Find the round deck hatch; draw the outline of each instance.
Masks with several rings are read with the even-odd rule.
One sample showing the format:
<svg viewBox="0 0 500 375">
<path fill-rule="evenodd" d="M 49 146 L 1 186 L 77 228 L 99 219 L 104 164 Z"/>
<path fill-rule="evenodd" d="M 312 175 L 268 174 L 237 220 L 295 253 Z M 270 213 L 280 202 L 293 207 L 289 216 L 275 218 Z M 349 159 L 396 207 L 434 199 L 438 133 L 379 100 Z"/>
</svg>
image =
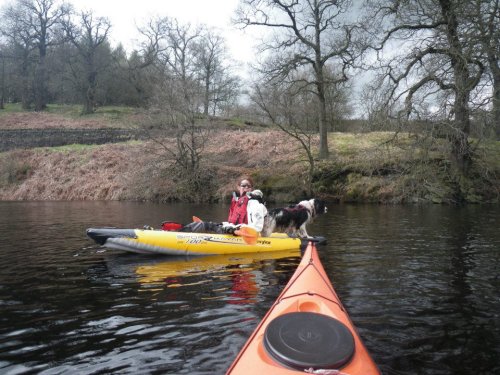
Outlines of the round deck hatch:
<svg viewBox="0 0 500 375">
<path fill-rule="evenodd" d="M 292 368 L 300 370 L 312 368 L 317 369 L 338 369 L 345 365 L 352 358 L 355 348 L 354 339 L 349 329 L 342 323 L 336 319 L 321 314 L 309 312 L 295 312 L 282 315 L 271 321 L 266 329 L 264 337 L 264 345 L 267 352 L 276 360 L 282 364 Z"/>
</svg>

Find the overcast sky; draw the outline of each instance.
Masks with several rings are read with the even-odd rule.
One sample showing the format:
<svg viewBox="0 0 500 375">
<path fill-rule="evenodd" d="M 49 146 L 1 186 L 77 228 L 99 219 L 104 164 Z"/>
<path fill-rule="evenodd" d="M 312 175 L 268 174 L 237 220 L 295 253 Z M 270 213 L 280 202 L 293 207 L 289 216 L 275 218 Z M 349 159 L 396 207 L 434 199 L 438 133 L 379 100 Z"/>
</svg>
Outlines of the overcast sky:
<svg viewBox="0 0 500 375">
<path fill-rule="evenodd" d="M 83 10 L 93 10 L 95 15 L 109 18 L 112 24 L 111 37 L 113 44 L 121 42 L 128 51 L 138 46 L 136 41 L 138 37 L 137 25 L 142 25 L 153 16 L 166 16 L 176 18 L 182 23 L 203 24 L 220 28 L 227 41 L 230 52 L 235 60 L 246 62 L 250 61 L 254 53 L 252 49 L 253 39 L 250 31 L 245 32 L 240 30 L 230 23 L 239 0 L 66 0 L 78 9 Z M 13 0 L 0 0 L 0 8 L 9 3 Z"/>
</svg>

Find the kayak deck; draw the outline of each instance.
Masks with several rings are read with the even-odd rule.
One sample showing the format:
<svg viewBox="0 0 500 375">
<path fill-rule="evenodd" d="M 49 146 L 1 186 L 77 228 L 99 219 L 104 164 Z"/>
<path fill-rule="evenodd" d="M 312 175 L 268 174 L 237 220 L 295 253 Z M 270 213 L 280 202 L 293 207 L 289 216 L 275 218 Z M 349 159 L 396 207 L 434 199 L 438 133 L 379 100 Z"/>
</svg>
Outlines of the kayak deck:
<svg viewBox="0 0 500 375">
<path fill-rule="evenodd" d="M 353 374 L 366 375 L 381 374 L 363 344 L 354 326 L 328 278 L 319 259 L 316 248 L 311 241 L 297 269 L 280 295 L 250 337 L 228 370 L 227 374 L 291 374 L 305 371 L 326 374 Z"/>
<path fill-rule="evenodd" d="M 254 245 L 246 243 L 242 237 L 229 234 L 196 233 L 155 230 L 123 229 L 110 228 L 88 228 L 86 234 L 97 243 L 109 248 L 142 254 L 185 255 L 206 255 L 241 254 L 293 250 L 304 250 L 311 239 L 294 238 L 278 233 L 268 237 L 259 237 Z M 317 237 L 312 239 L 320 243 L 326 242 L 323 237 Z"/>
</svg>

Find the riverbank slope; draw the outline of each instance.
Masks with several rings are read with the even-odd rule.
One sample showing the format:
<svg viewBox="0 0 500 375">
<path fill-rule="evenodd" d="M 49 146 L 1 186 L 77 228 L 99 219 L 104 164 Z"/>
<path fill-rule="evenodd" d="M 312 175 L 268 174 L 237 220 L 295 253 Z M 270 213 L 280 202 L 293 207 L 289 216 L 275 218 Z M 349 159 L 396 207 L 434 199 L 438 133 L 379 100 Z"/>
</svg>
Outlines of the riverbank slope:
<svg viewBox="0 0 500 375">
<path fill-rule="evenodd" d="M 98 145 L 73 145 L 12 150 L 0 154 L 0 200 L 131 200 L 168 201 L 172 200 L 217 201 L 226 199 L 234 187 L 235 180 L 244 175 L 250 175 L 265 193 L 268 201 L 289 202 L 307 197 L 308 164 L 300 144 L 279 130 L 228 120 L 204 124 L 212 129 L 206 142 L 202 162 L 205 170 L 210 171 L 212 180 L 198 196 L 190 195 L 172 175 L 171 161 L 155 141 L 135 141 Z M 447 146 L 444 140 L 424 138 L 390 132 L 350 133 L 329 133 L 329 144 L 332 155 L 328 161 L 317 161 L 313 181 L 314 194 L 325 199 L 346 202 L 409 203 L 495 203 L 499 201 L 500 151 L 499 141 L 477 141 L 474 165 L 466 177 L 446 158 Z M 104 127 L 130 128 L 140 123 L 140 116 L 132 112 L 111 117 L 107 111 L 88 118 L 56 113 L 4 113 L 0 115 L 0 129 L 38 129 L 46 127 L 83 128 L 94 129 Z M 175 146 L 175 139 L 165 138 L 165 143 Z"/>
</svg>

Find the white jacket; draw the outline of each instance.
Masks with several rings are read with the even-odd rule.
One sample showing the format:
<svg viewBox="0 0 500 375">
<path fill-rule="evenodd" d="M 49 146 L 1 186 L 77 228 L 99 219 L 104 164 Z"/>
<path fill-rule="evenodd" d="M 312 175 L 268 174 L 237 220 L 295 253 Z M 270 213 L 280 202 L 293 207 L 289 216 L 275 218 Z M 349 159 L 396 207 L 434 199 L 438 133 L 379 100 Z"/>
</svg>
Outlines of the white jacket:
<svg viewBox="0 0 500 375">
<path fill-rule="evenodd" d="M 267 214 L 267 210 L 264 204 L 260 203 L 257 199 L 249 199 L 247 207 L 247 212 L 248 226 L 251 227 L 259 232 L 261 232 L 263 228 L 264 222 L 264 218 Z"/>
</svg>

